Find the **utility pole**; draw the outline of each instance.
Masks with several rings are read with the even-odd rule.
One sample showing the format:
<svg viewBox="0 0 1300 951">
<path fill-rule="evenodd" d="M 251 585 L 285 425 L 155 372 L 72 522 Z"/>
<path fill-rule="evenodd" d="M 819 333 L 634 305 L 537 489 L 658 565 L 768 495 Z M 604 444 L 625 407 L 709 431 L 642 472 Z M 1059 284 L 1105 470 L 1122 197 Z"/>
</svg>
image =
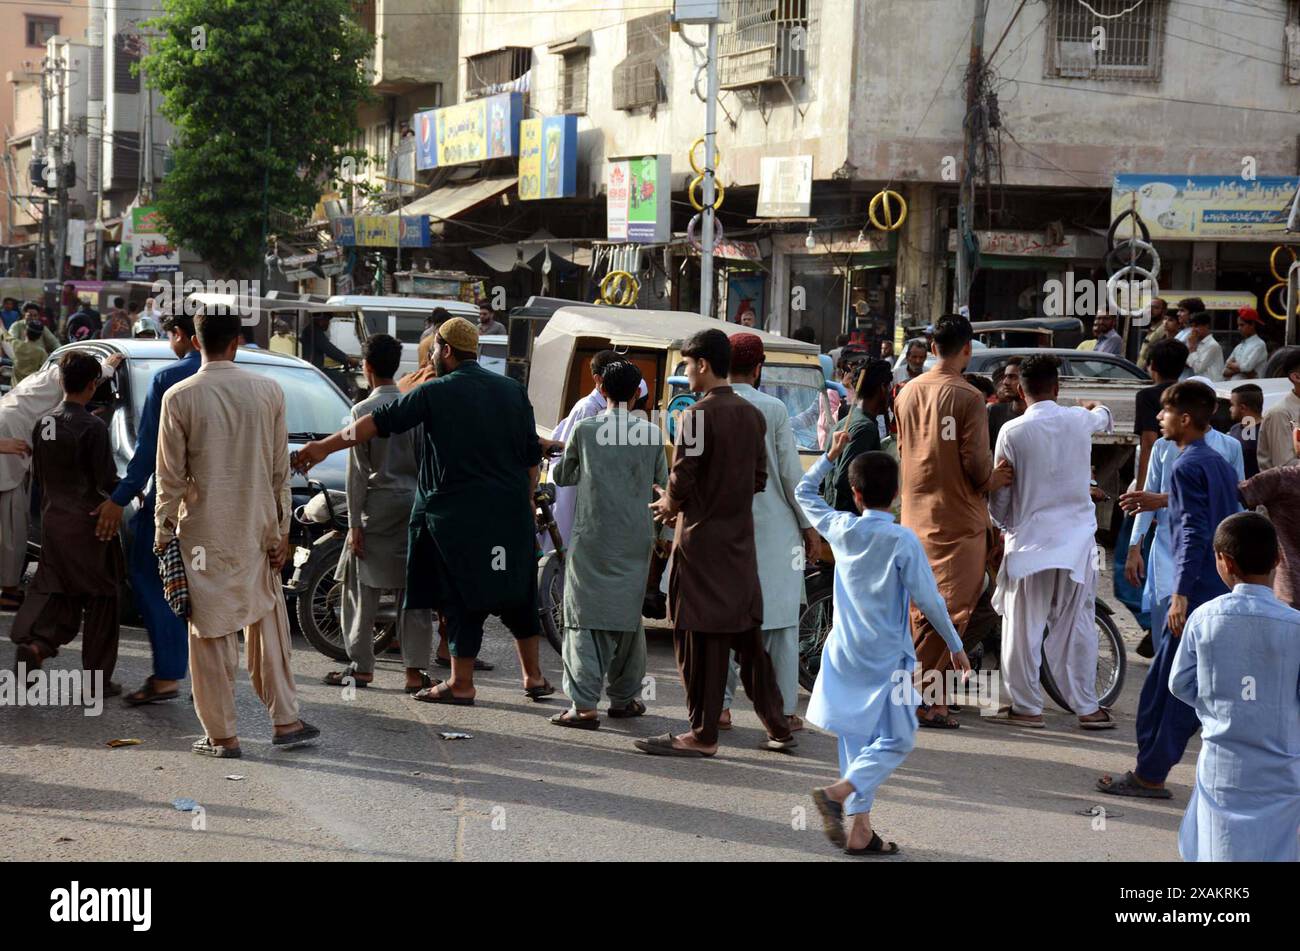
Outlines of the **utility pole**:
<svg viewBox="0 0 1300 951">
<path fill-rule="evenodd" d="M 975 12 L 972 28 L 970 54 L 965 101 L 964 140 L 964 159 L 960 190 L 960 202 L 958 216 L 957 267 L 957 307 L 968 306 L 973 273 L 973 252 L 969 245 L 968 236 L 973 232 L 977 166 L 976 157 L 981 144 L 975 121 L 976 110 L 984 70 L 983 47 L 988 0 L 975 0 Z"/>
<path fill-rule="evenodd" d="M 715 201 L 716 107 L 719 80 L 717 58 L 717 21 L 710 21 L 707 26 L 706 128 L 704 138 L 704 179 L 702 185 L 701 269 L 700 314 L 706 318 L 712 315 L 714 290 L 714 256 L 715 212 L 713 206 Z"/>
<path fill-rule="evenodd" d="M 57 137 L 54 148 L 56 183 L 56 198 L 58 209 L 58 233 L 55 251 L 55 263 L 54 268 L 57 280 L 61 283 L 64 277 L 64 261 L 67 254 L 67 247 L 69 220 L 69 200 L 67 178 L 67 160 L 65 152 L 65 129 L 64 118 L 67 111 L 65 73 L 62 61 L 56 58 L 52 64 L 55 71 L 55 78 L 58 95 Z"/>
</svg>

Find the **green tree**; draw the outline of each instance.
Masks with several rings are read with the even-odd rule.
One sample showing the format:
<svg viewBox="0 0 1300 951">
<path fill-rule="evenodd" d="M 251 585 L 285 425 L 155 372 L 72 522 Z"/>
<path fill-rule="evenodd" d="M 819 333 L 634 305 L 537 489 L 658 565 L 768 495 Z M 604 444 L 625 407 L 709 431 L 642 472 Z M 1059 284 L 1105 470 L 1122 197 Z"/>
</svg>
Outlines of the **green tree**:
<svg viewBox="0 0 1300 951">
<path fill-rule="evenodd" d="M 260 267 L 267 209 L 305 216 L 318 202 L 324 185 L 336 177 L 340 157 L 359 154 L 348 148 L 354 137 L 357 106 L 371 97 L 363 63 L 375 43 L 372 35 L 357 21 L 355 0 L 163 0 L 163 14 L 146 24 L 157 35 L 141 65 L 147 81 L 163 95 L 162 112 L 177 128 L 173 167 L 160 186 L 156 204 L 165 220 L 168 238 L 194 251 L 222 274 L 248 274 Z"/>
</svg>

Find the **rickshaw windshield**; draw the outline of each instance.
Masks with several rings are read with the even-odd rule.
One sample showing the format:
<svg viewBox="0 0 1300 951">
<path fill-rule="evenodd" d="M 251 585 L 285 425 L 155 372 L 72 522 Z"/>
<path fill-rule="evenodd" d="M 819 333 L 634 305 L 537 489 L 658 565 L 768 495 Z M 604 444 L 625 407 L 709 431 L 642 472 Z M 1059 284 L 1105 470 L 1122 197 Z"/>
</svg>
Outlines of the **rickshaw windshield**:
<svg viewBox="0 0 1300 951">
<path fill-rule="evenodd" d="M 824 391 L 824 380 L 820 366 L 776 365 L 767 362 L 763 367 L 759 390 L 779 399 L 785 404 L 790 416 L 797 449 L 801 451 L 819 452 L 820 448 L 818 437 L 818 422 L 821 410 L 821 398 Z"/>
</svg>

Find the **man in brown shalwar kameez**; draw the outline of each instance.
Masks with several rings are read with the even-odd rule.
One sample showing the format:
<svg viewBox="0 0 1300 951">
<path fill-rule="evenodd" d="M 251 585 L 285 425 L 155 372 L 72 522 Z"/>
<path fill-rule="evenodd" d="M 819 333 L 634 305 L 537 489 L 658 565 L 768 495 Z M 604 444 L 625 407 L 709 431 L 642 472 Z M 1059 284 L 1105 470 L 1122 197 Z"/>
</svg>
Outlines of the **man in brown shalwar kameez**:
<svg viewBox="0 0 1300 951">
<path fill-rule="evenodd" d="M 790 731 L 774 669 L 761 640 L 763 613 L 752 511 L 753 496 L 766 487 L 766 423 L 761 413 L 727 385 L 732 346 L 721 330 L 705 330 L 692 337 L 682 349 L 691 390 L 704 396 L 679 418 L 673 464 L 667 489 L 651 507 L 658 522 L 676 522 L 669 592 L 674 625 L 674 647 L 687 695 L 690 732 L 635 741 L 638 749 L 653 755 L 700 757 L 716 754 L 719 722 L 733 649 L 741 669 L 742 682 L 770 736 L 765 748 L 782 752 L 797 743 Z"/>
<path fill-rule="evenodd" d="M 988 438 L 988 418 L 984 397 L 962 377 L 971 356 L 972 329 L 968 319 L 953 314 L 939 319 L 931 348 L 939 360 L 935 367 L 910 381 L 897 395 L 895 409 L 902 474 L 901 523 L 919 535 L 954 625 L 968 650 L 974 646 L 966 637 L 982 636 L 983 627 L 977 632 L 969 630 L 971 617 L 985 589 L 988 557 L 993 536 L 986 500 L 987 494 L 1011 482 L 1010 466 L 994 469 Z M 951 665 L 947 644 L 924 616 L 913 606 L 911 614 L 917 661 L 916 671 L 923 697 L 931 700 L 934 688 Z M 960 725 L 949 714 L 942 691 L 937 702 L 917 712 L 921 727 L 953 729 Z"/>
</svg>

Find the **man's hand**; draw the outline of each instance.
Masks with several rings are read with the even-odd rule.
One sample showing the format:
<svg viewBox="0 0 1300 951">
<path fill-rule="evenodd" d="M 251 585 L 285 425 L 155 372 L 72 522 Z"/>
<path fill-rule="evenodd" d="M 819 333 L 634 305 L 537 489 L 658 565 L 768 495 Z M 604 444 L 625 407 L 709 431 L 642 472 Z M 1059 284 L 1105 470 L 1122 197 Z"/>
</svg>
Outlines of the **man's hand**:
<svg viewBox="0 0 1300 951">
<path fill-rule="evenodd" d="M 1129 548 L 1125 566 L 1124 575 L 1129 584 L 1135 587 L 1140 586 L 1145 577 L 1146 572 L 1145 563 L 1141 551 L 1141 545 L 1134 545 Z"/>
<path fill-rule="evenodd" d="M 318 439 L 305 444 L 291 455 L 290 463 L 292 470 L 300 474 L 305 474 L 314 466 L 327 457 Z"/>
<path fill-rule="evenodd" d="M 1014 478 L 1014 470 L 1011 464 L 1008 460 L 1004 459 L 995 467 L 990 478 L 989 488 L 989 492 L 995 492 L 1011 484 Z"/>
<path fill-rule="evenodd" d="M 962 672 L 962 683 L 968 682 L 972 669 L 967 653 L 963 650 L 951 654 L 953 668 L 958 671 Z"/>
<path fill-rule="evenodd" d="M 816 529 L 811 526 L 802 530 L 803 541 L 805 560 L 805 564 L 808 565 L 817 562 L 820 556 L 821 542 L 820 537 Z"/>
<path fill-rule="evenodd" d="M 360 525 L 349 529 L 347 542 L 350 549 L 356 558 L 364 560 L 365 555 L 364 530 Z"/>
<path fill-rule="evenodd" d="M 1241 371 L 1235 359 L 1229 359 L 1225 365 L 1224 370 L 1224 376 L 1229 377 Z"/>
<path fill-rule="evenodd" d="M 660 524 L 669 524 L 675 520 L 678 510 L 674 505 L 669 494 L 656 484 L 653 487 L 658 496 L 657 500 L 649 504 L 654 520 Z"/>
<path fill-rule="evenodd" d="M 1174 637 L 1180 637 L 1182 633 L 1187 620 L 1187 598 L 1183 595 L 1175 594 L 1172 598 L 1166 621 L 1167 627 L 1172 633 Z"/>
<path fill-rule="evenodd" d="M 565 446 L 564 441 L 540 438 L 539 436 L 539 441 L 542 447 L 543 455 L 548 458 L 554 458 L 563 454 Z"/>
<path fill-rule="evenodd" d="M 1165 494 L 1142 491 L 1130 491 L 1121 495 L 1119 502 L 1121 509 L 1127 514 L 1134 515 L 1144 512 L 1153 512 L 1167 507 L 1169 497 Z"/>
<path fill-rule="evenodd" d="M 1078 401 L 1078 405 L 1086 410 L 1093 411 L 1103 404 L 1098 403 L 1100 402 L 1089 400 Z"/>
<path fill-rule="evenodd" d="M 104 366 L 114 370 L 122 364 L 125 359 L 125 354 L 116 352 L 104 359 Z"/>
<path fill-rule="evenodd" d="M 30 455 L 32 451 L 31 447 L 25 440 L 17 438 L 4 438 L 0 440 L 0 453 L 26 456 Z"/>
<path fill-rule="evenodd" d="M 827 453 L 827 457 L 829 461 L 834 462 L 842 453 L 850 438 L 847 428 L 836 432 L 833 434 L 830 448 Z"/>
<path fill-rule="evenodd" d="M 281 538 L 278 544 L 268 549 L 268 558 L 271 568 L 277 572 L 281 570 L 288 560 L 289 552 L 289 537 L 286 533 Z"/>
<path fill-rule="evenodd" d="M 89 514 L 99 516 L 95 529 L 96 538 L 103 542 L 111 541 L 117 534 L 122 520 L 123 508 L 115 503 L 110 499 L 106 499 Z"/>
</svg>

